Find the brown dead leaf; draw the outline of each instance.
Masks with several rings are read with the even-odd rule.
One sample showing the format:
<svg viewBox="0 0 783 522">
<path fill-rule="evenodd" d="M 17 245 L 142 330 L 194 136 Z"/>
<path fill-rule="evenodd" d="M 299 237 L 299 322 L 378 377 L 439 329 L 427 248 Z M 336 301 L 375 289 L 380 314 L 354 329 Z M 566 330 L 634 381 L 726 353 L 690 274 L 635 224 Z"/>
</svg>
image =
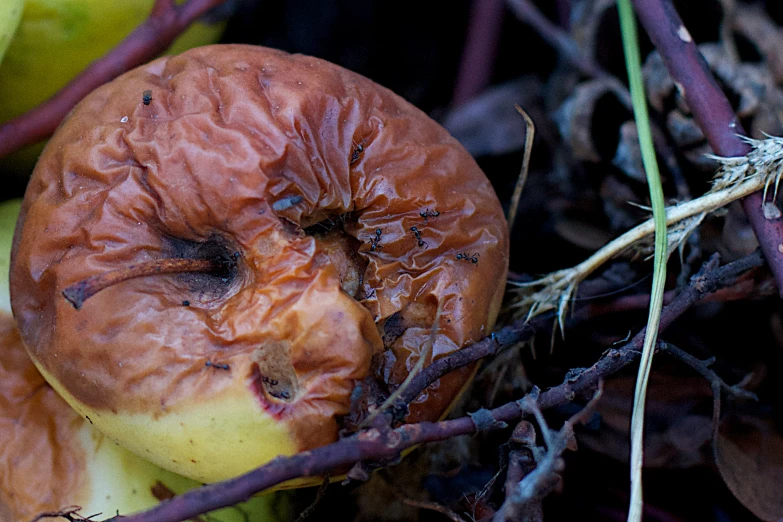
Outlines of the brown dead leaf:
<svg viewBox="0 0 783 522">
<path fill-rule="evenodd" d="M 714 444 L 715 461 L 726 484 L 738 500 L 755 515 L 765 521 L 783 521 L 783 437 L 775 428 L 770 420 L 752 417 L 736 418 L 724 419 Z"/>
</svg>

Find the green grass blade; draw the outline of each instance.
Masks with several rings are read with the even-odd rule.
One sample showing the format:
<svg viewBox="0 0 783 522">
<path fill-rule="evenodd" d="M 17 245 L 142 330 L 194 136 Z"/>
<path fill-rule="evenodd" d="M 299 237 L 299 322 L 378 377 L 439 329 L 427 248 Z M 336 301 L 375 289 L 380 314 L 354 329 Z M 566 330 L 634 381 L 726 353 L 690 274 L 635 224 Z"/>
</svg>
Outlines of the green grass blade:
<svg viewBox="0 0 783 522">
<path fill-rule="evenodd" d="M 657 339 L 666 275 L 667 250 L 667 235 L 664 198 L 653 143 L 642 78 L 641 63 L 635 17 L 629 0 L 618 0 L 618 8 L 624 49 L 635 118 L 644 166 L 648 182 L 655 226 L 655 246 L 652 289 L 646 334 L 636 384 L 631 426 L 631 495 L 628 522 L 640 522 L 642 517 L 642 473 L 643 451 L 644 410 L 647 387 L 654 350 Z"/>
</svg>

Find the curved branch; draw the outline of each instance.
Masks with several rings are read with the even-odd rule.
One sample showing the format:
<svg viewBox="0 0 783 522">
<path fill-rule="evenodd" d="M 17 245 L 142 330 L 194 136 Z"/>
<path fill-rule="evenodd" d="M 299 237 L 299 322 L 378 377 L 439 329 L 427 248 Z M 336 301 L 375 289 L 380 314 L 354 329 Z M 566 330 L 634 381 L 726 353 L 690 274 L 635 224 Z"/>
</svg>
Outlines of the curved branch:
<svg viewBox="0 0 783 522">
<path fill-rule="evenodd" d="M 222 4 L 228 0 L 189 0 L 180 5 L 175 5 L 173 0 L 156 0 L 148 18 L 127 37 L 108 53 L 92 63 L 68 84 L 46 101 L 25 113 L 0 125 L 0 159 L 23 147 L 41 141 L 50 136 L 70 110 L 85 96 L 94 89 L 128 70 L 145 63 L 167 49 L 180 34 L 193 22 L 211 9 Z"/>
</svg>

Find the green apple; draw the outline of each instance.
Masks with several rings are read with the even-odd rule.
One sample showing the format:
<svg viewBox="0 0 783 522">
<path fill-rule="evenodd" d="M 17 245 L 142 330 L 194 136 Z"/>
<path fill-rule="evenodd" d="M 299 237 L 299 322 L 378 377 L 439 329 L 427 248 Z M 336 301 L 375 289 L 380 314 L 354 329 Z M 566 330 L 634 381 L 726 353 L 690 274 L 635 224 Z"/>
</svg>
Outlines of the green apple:
<svg viewBox="0 0 783 522">
<path fill-rule="evenodd" d="M 5 312 L 11 314 L 9 290 L 9 277 L 10 255 L 16 221 L 21 205 L 21 200 L 13 200 L 0 203 L 0 313 Z"/>
<path fill-rule="evenodd" d="M 0 4 L 24 4 L 21 22 L 0 66 L 0 122 L 4 122 L 33 108 L 53 95 L 93 61 L 105 54 L 143 22 L 151 10 L 154 0 L 25 0 L 1 0 Z M 167 52 L 178 53 L 192 47 L 213 43 L 220 39 L 225 23 L 196 22 L 179 38 Z M 3 160 L 2 166 L 7 170 L 29 173 L 42 149 L 39 144 Z M 0 36 L 5 24 L 2 6 L 0 10 Z"/>
<path fill-rule="evenodd" d="M 0 63 L 2 62 L 5 52 L 15 33 L 20 22 L 24 3 L 24 0 L 4 0 L 0 5 Z"/>
</svg>

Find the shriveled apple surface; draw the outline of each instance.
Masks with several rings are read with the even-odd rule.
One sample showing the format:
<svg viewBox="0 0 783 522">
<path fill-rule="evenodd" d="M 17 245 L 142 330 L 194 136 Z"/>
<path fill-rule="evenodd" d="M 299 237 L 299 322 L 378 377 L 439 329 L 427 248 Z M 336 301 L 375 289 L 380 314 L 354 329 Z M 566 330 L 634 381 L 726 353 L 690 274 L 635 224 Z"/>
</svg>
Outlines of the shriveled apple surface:
<svg viewBox="0 0 783 522">
<path fill-rule="evenodd" d="M 489 334 L 500 307 L 508 260 L 507 226 L 495 192 L 473 159 L 442 127 L 390 91 L 358 75 L 321 60 L 258 47 L 233 45 L 204 47 L 145 65 L 96 90 L 77 106 L 52 139 L 37 166 L 25 198 L 12 263 L 12 304 L 30 354 L 63 397 L 111 438 L 164 467 L 206 482 L 237 475 L 275 457 L 336 441 L 339 417 L 349 414 L 352 391 L 366 378 L 381 384 L 363 390 L 380 390 L 377 403 L 399 386 L 429 344 L 424 357 L 437 359 Z M 88 288 L 98 276 L 169 259 L 214 262 L 213 270 L 126 279 L 86 298 L 63 299 L 62 290 Z M 408 420 L 438 419 L 474 371 L 470 366 L 447 375 L 412 404 Z"/>
</svg>

